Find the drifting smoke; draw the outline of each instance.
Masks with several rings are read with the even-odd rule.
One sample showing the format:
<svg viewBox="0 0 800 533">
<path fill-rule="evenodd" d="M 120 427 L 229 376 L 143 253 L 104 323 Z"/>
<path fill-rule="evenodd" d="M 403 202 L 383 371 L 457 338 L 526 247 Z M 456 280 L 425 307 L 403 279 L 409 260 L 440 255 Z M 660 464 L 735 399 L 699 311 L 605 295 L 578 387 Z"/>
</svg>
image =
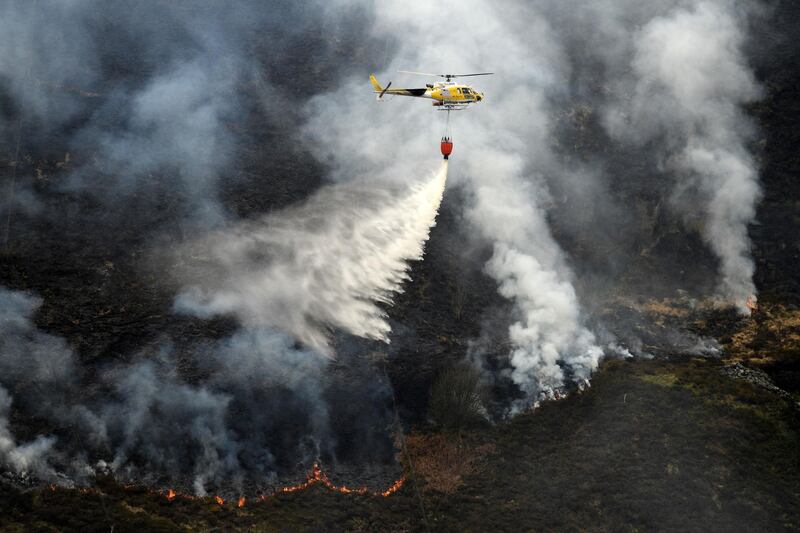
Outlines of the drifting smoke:
<svg viewBox="0 0 800 533">
<path fill-rule="evenodd" d="M 101 6 L 94 2 L 43 2 L 36 4 L 12 1 L 0 8 L 3 22 L 2 45 L 11 52 L 0 61 L 0 75 L 16 104 L 17 121 L 10 122 L 24 131 L 24 143 L 44 143 L 68 131 L 69 140 L 66 149 L 82 152 L 82 160 L 63 187 L 87 193 L 110 204 L 149 186 L 148 176 L 165 170 L 171 173 L 173 189 L 186 194 L 184 207 L 197 218 L 207 217 L 210 223 L 220 217 L 215 201 L 215 180 L 226 163 L 232 137 L 223 122 L 235 118 L 238 104 L 234 86 L 247 70 L 234 34 L 224 28 L 242 27 L 243 21 L 236 12 L 220 18 L 215 28 L 201 22 L 211 14 L 209 9 L 189 9 L 181 2 L 163 6 L 158 23 L 148 16 L 145 8 L 110 2 Z M 116 20 L 117 9 L 128 13 L 124 24 Z M 75 125 L 89 112 L 93 117 L 76 130 Z M 103 186 L 96 184 L 102 175 Z"/>
<path fill-rule="evenodd" d="M 187 1 L 134 3 L 117 1 L 78 0 L 74 2 L 9 0 L 0 5 L 0 46 L 9 52 L 0 59 L 0 90 L 11 104 L 0 109 L 3 140 L 10 141 L 20 133 L 22 154 L 34 150 L 52 160 L 64 159 L 66 151 L 73 157 L 56 183 L 47 183 L 48 189 L 82 195 L 126 215 L 120 217 L 143 229 L 155 215 L 163 223 L 147 233 L 172 234 L 181 222 L 181 233 L 221 225 L 228 215 L 221 190 L 248 181 L 237 167 L 237 151 L 243 142 L 241 132 L 251 116 L 258 116 L 270 128 L 285 130 L 293 121 L 298 102 L 293 101 L 296 82 L 307 86 L 306 98 L 319 89 L 303 80 L 312 73 L 286 74 L 294 55 L 310 54 L 326 64 L 313 69 L 334 79 L 341 67 L 329 61 L 332 54 L 349 52 L 354 44 L 349 24 L 358 22 L 361 15 L 355 8 L 322 15 L 290 1 L 274 0 L 267 5 L 254 1 L 240 2 L 235 9 Z M 37 211 L 35 202 L 29 201 L 31 179 L 20 179 L 15 196 L 15 216 Z M 97 218 L 88 217 L 83 234 L 96 230 Z M 106 231 L 117 231 L 121 223 L 108 216 Z M 48 165 L 39 165 L 39 177 L 47 177 Z M 313 37 L 324 29 L 325 36 L 336 43 Z M 162 211 L 164 203 L 171 206 L 166 216 Z M 48 215 L 62 223 L 57 212 Z"/>
<path fill-rule="evenodd" d="M 0 463 L 19 474 L 34 474 L 42 480 L 86 482 L 92 474 L 110 472 L 122 479 L 157 483 L 170 476 L 172 485 L 190 485 L 196 494 L 205 494 L 209 487 L 233 487 L 239 492 L 277 482 L 276 476 L 297 461 L 310 463 L 322 457 L 334 465 L 339 455 L 336 433 L 330 426 L 330 416 L 336 417 L 339 430 L 359 435 L 356 442 L 347 442 L 346 457 L 360 456 L 380 462 L 392 449 L 382 429 L 390 418 L 385 384 L 370 371 L 343 379 L 328 372 L 328 360 L 311 351 L 297 349 L 292 338 L 264 327 L 242 330 L 203 349 L 194 346 L 195 358 L 166 343 L 152 353 L 143 353 L 138 362 L 111 364 L 91 373 L 80 367 L 76 356 L 61 339 L 38 331 L 31 318 L 41 302 L 23 293 L 0 289 L 0 355 Z M 46 423 L 54 432 L 21 444 L 14 438 L 8 415 L 12 402 L 11 390 L 18 411 Z M 340 394 L 346 394 L 358 417 L 333 402 Z M 189 381 L 181 368 L 190 365 L 202 373 Z M 366 418 L 376 423 L 378 435 L 363 422 Z M 358 361 L 347 362 L 358 370 Z"/>
<path fill-rule="evenodd" d="M 61 339 L 40 332 L 30 321 L 30 316 L 40 303 L 37 299 L 0 287 L 0 461 L 18 473 L 31 472 L 45 479 L 54 477 L 48 461 L 55 439 L 50 436 L 39 436 L 29 443 L 17 444 L 9 427 L 9 414 L 13 399 L 6 387 L 15 390 L 19 388 L 32 395 L 28 396 L 29 404 L 20 406 L 40 414 L 49 407 L 42 405 L 42 398 L 33 398 L 36 393 L 43 392 L 45 397 L 64 401 L 63 393 L 69 386 L 73 369 L 72 353 Z"/>
<path fill-rule="evenodd" d="M 272 326 L 288 332 L 308 346 L 327 355 L 332 355 L 328 335 L 330 327 L 361 337 L 387 342 L 390 329 L 379 303 L 390 303 L 392 294 L 402 291 L 402 284 L 408 277 L 408 260 L 420 260 L 444 192 L 447 167 L 445 162 L 431 179 L 412 186 L 382 186 L 365 180 L 323 188 L 300 206 L 222 231 L 191 247 L 191 255 L 206 255 L 207 269 L 198 285 L 182 293 L 176 301 L 176 309 L 204 316 L 223 313 L 234 313 L 246 327 Z"/>
<path fill-rule="evenodd" d="M 608 111 L 607 125 L 611 133 L 630 142 L 645 143 L 653 139 L 664 139 L 659 143 L 668 166 L 674 170 L 678 181 L 673 201 L 680 212 L 691 219 L 700 211 L 703 237 L 720 260 L 720 294 L 746 312 L 745 301 L 756 293 L 753 281 L 754 266 L 746 227 L 753 219 L 760 194 L 755 163 L 746 146 L 754 131 L 741 109 L 742 104 L 753 101 L 761 92 L 743 57 L 744 23 L 736 10 L 738 3 L 702 1 L 689 8 L 677 6 L 666 15 L 650 20 L 635 36 L 632 66 L 634 77 L 631 98 L 623 107 L 615 106 Z"/>
<path fill-rule="evenodd" d="M 0 463 L 7 465 L 14 471 L 18 473 L 31 472 L 43 479 L 53 478 L 53 473 L 47 462 L 47 457 L 50 453 L 55 439 L 39 436 L 33 442 L 20 445 L 16 444 L 14 437 L 8 427 L 8 414 L 10 410 L 12 399 L 4 388 L 0 386 Z"/>
</svg>

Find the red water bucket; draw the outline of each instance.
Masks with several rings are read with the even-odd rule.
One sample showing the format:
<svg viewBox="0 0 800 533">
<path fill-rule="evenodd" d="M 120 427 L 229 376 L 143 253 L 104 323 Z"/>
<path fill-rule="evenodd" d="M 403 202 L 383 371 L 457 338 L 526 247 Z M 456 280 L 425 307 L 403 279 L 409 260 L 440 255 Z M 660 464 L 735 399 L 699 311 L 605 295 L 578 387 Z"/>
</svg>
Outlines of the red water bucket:
<svg viewBox="0 0 800 533">
<path fill-rule="evenodd" d="M 453 144 L 451 140 L 447 137 L 443 137 L 441 143 L 441 152 L 445 160 L 447 160 L 452 152 L 453 148 Z"/>
</svg>

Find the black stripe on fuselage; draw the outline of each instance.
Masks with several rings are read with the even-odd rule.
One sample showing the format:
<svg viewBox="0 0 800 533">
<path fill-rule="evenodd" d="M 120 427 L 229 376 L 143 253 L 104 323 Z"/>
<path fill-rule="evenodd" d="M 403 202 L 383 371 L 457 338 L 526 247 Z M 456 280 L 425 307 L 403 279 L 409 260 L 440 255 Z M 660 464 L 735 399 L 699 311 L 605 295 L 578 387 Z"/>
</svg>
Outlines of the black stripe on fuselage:
<svg viewBox="0 0 800 533">
<path fill-rule="evenodd" d="M 427 89 L 423 88 L 419 89 L 387 89 L 384 94 L 394 95 L 418 96 L 416 97 L 425 96 Z M 380 93 L 382 91 L 375 91 L 376 93 Z"/>
</svg>

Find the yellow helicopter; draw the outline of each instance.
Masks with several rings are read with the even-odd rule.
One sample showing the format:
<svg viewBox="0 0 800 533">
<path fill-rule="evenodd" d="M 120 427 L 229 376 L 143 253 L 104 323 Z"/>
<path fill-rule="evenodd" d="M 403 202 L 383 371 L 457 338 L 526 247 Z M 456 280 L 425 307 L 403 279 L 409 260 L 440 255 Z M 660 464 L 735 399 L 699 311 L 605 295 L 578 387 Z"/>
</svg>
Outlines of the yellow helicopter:
<svg viewBox="0 0 800 533">
<path fill-rule="evenodd" d="M 398 71 L 402 73 L 444 78 L 446 80 L 428 84 L 423 88 L 391 88 L 392 81 L 385 88 L 380 85 L 373 73 L 369 76 L 371 83 L 380 100 L 386 94 L 426 98 L 434 100 L 432 105 L 439 109 L 448 111 L 466 109 L 470 104 L 478 102 L 484 99 L 484 94 L 475 90 L 470 86 L 453 82 L 454 78 L 489 75 L 494 74 L 490 72 L 465 74 L 434 74 L 406 71 Z"/>
</svg>

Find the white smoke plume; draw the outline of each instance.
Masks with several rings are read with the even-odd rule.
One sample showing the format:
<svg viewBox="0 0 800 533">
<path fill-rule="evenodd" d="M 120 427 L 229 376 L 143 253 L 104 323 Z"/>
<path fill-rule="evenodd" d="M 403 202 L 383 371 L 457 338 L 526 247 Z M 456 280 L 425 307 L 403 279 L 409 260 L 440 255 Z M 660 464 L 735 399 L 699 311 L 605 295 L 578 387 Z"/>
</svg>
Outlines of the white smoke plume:
<svg viewBox="0 0 800 533">
<path fill-rule="evenodd" d="M 649 21 L 635 34 L 631 66 L 634 77 L 629 100 L 610 108 L 606 121 L 609 132 L 629 142 L 645 143 L 657 138 L 668 167 L 678 176 L 673 204 L 690 220 L 700 217 L 702 236 L 720 260 L 720 294 L 743 311 L 747 310 L 745 303 L 756 292 L 753 280 L 754 264 L 751 256 L 747 225 L 754 220 L 756 204 L 760 198 L 757 167 L 746 145 L 753 136 L 753 127 L 742 111 L 742 105 L 759 97 L 760 89 L 745 60 L 743 51 L 747 8 L 728 0 L 704 0 L 687 5 L 677 4 L 668 12 Z"/>
<path fill-rule="evenodd" d="M 6 387 L 14 387 L 26 394 L 43 390 L 49 391 L 53 399 L 62 399 L 64 390 L 72 380 L 70 375 L 73 369 L 71 352 L 62 339 L 42 333 L 31 323 L 30 316 L 40 303 L 38 299 L 0 287 L 0 461 L 17 473 L 32 473 L 43 479 L 53 478 L 53 472 L 48 462 L 55 440 L 52 436 L 39 435 L 32 442 L 17 444 L 9 426 L 9 415 L 13 400 Z M 51 407 L 43 405 L 42 399 L 30 401 L 26 407 L 41 414 Z"/>
<path fill-rule="evenodd" d="M 389 326 L 379 305 L 390 303 L 392 294 L 402 291 L 402 283 L 407 279 L 408 261 L 421 259 L 430 229 L 434 224 L 445 186 L 447 162 L 431 178 L 407 186 L 392 186 L 361 180 L 325 187 L 302 204 L 220 232 L 190 247 L 193 255 L 202 254 L 206 264 L 197 283 L 178 296 L 176 303 L 177 310 L 206 316 L 233 312 L 247 328 L 270 326 L 284 330 L 320 353 L 332 355 L 329 343 L 329 328 L 336 328 L 361 337 L 388 342 Z"/>
<path fill-rule="evenodd" d="M 4 465 L 19 473 L 33 473 L 42 479 L 49 479 L 53 477 L 53 471 L 48 462 L 48 456 L 56 439 L 39 435 L 34 441 L 24 444 L 17 444 L 8 426 L 8 416 L 12 401 L 11 397 L 5 389 L 0 385 L 0 465 Z"/>
<path fill-rule="evenodd" d="M 515 347 L 511 355 L 512 379 L 529 395 L 544 391 L 552 391 L 563 386 L 565 382 L 564 371 L 559 363 L 566 363 L 572 374 L 572 378 L 588 379 L 602 355 L 602 350 L 595 345 L 595 336 L 581 325 L 576 294 L 571 285 L 566 281 L 558 279 L 554 271 L 542 267 L 535 257 L 520 252 L 503 244 L 497 244 L 494 255 L 487 265 L 487 272 L 500 281 L 499 293 L 515 301 L 522 318 L 509 327 L 509 337 Z"/>
</svg>

